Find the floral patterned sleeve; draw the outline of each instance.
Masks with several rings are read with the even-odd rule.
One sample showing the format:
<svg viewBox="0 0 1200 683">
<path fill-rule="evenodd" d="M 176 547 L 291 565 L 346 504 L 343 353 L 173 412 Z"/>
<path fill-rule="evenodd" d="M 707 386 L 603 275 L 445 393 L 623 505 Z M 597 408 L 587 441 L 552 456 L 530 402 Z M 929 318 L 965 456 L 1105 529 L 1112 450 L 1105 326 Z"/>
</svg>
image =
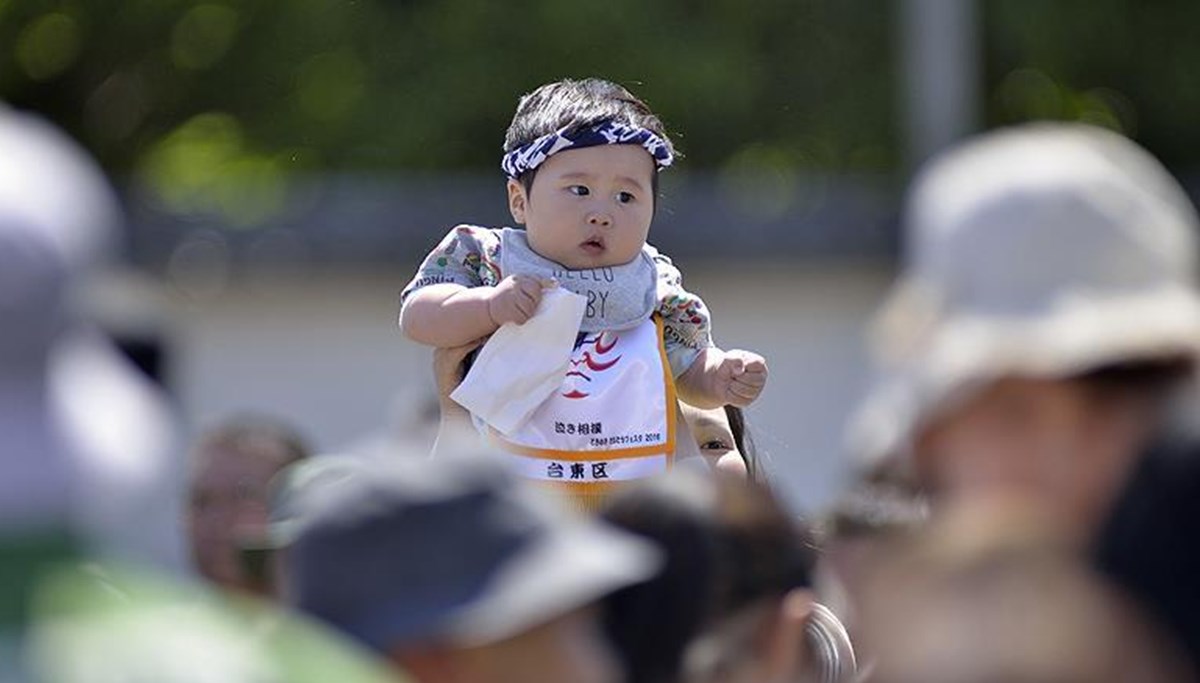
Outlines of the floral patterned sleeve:
<svg viewBox="0 0 1200 683">
<path fill-rule="evenodd" d="M 401 306 L 411 293 L 429 285 L 448 283 L 458 284 L 468 288 L 496 285 L 502 277 L 499 271 L 501 241 L 498 231 L 475 226 L 461 225 L 451 230 L 424 260 L 413 279 L 406 285 L 401 295 Z"/>
<path fill-rule="evenodd" d="M 657 293 L 659 303 L 658 312 L 664 323 L 664 345 L 673 376 L 678 377 L 690 367 L 702 350 L 713 346 L 710 314 L 703 302 L 698 296 L 685 290 L 682 285 L 682 275 L 669 258 L 648 246 L 656 267 L 658 280 Z"/>
</svg>

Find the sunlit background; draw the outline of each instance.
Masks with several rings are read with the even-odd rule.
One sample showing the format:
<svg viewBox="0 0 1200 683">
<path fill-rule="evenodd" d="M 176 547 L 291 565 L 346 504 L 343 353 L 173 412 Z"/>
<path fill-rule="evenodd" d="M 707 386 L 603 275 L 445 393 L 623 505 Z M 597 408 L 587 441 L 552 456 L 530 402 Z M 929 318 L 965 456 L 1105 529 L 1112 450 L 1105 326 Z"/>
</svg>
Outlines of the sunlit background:
<svg viewBox="0 0 1200 683">
<path fill-rule="evenodd" d="M 75 136 L 99 159 L 128 203 L 129 229 L 120 262 L 90 289 L 86 303 L 95 318 L 173 398 L 186 433 L 245 409 L 287 418 L 327 452 L 394 435 L 425 442 L 432 408 L 428 350 L 402 339 L 395 325 L 399 292 L 428 248 L 455 222 L 507 223 L 498 153 L 519 95 L 551 79 L 597 75 L 626 85 L 655 108 L 686 157 L 663 178 L 663 196 L 651 239 L 682 266 L 688 286 L 710 302 L 720 345 L 762 351 L 772 365 L 771 385 L 750 413 L 752 428 L 784 491 L 807 508 L 829 500 L 846 471 L 841 452 L 842 426 L 866 382 L 863 335 L 901 247 L 897 229 L 903 184 L 922 159 L 969 132 L 1030 119 L 1079 119 L 1125 132 L 1165 160 L 1186 182 L 1200 159 L 1200 40 L 1200 4 L 1190 0 L 754 0 L 611 0 L 607 2 L 438 0 L 0 0 L 0 100 L 47 116 Z"/>
</svg>

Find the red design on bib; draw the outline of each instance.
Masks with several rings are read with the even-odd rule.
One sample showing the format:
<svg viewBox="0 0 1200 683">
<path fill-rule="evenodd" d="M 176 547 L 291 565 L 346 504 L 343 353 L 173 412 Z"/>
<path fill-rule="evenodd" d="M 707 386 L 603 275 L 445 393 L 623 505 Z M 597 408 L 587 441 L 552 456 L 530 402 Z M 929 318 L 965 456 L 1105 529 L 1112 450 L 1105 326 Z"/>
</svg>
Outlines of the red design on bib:
<svg viewBox="0 0 1200 683">
<path fill-rule="evenodd" d="M 612 334 L 611 339 L 607 345 L 603 344 L 605 334 L 601 333 L 592 338 L 584 338 L 582 343 L 576 348 L 570 361 L 571 369 L 566 373 L 565 378 L 577 377 L 589 383 L 594 379 L 590 373 L 601 373 L 614 367 L 621 359 L 622 354 L 610 359 L 603 358 L 616 348 L 619 337 Z M 560 396 L 570 399 L 580 399 L 588 397 L 590 393 L 581 390 L 576 386 L 572 386 Z M 591 350 L 583 350 L 590 346 Z"/>
</svg>

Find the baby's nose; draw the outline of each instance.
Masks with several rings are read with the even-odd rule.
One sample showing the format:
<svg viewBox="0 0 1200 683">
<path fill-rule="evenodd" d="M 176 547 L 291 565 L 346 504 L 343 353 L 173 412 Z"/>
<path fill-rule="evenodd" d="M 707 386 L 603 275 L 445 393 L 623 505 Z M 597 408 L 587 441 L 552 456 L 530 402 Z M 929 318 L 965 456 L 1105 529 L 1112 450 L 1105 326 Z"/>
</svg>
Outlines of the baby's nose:
<svg viewBox="0 0 1200 683">
<path fill-rule="evenodd" d="M 611 225 L 612 221 L 611 216 L 605 212 L 592 212 L 588 217 L 588 223 L 591 225 L 601 227 L 607 227 Z"/>
</svg>

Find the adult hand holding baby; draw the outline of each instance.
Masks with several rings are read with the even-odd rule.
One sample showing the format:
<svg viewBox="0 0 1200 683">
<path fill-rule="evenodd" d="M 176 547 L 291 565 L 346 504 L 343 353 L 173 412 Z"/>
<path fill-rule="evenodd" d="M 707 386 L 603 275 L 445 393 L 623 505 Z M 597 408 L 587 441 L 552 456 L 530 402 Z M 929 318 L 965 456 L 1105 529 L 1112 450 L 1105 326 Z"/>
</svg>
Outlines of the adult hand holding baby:
<svg viewBox="0 0 1200 683">
<path fill-rule="evenodd" d="M 490 317 L 498 328 L 507 323 L 523 324 L 533 316 L 537 309 L 542 297 L 543 290 L 556 287 L 557 282 L 553 280 L 543 279 L 527 275 L 517 274 L 505 277 L 489 292 L 487 309 Z"/>
<path fill-rule="evenodd" d="M 450 398 L 450 394 L 455 390 L 465 377 L 467 370 L 465 361 L 468 355 L 479 348 L 487 341 L 486 337 L 473 340 L 465 344 L 453 347 L 435 347 L 433 354 L 433 372 L 439 403 L 443 417 L 449 412 L 466 416 L 465 410 Z"/>
</svg>

